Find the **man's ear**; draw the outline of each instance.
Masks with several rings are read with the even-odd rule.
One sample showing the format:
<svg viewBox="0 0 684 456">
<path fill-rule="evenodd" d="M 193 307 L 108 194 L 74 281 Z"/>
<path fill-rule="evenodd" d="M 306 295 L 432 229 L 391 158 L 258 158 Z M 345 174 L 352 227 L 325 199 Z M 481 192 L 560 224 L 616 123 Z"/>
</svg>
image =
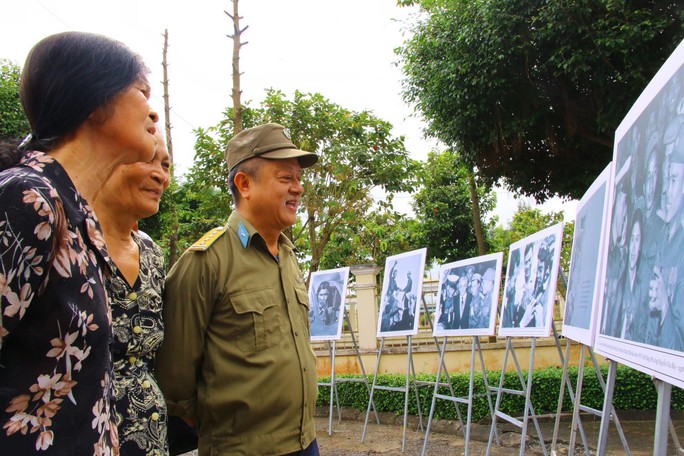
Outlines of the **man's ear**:
<svg viewBox="0 0 684 456">
<path fill-rule="evenodd" d="M 235 174 L 234 181 L 236 187 L 238 191 L 243 199 L 249 199 L 250 193 L 252 187 L 251 183 L 251 177 L 243 172 L 239 172 Z"/>
</svg>

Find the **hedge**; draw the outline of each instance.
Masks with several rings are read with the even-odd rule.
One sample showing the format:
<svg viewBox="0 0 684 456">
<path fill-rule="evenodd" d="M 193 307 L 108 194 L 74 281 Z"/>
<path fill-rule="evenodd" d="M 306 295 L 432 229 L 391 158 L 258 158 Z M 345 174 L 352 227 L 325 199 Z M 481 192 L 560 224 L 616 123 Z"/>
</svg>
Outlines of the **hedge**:
<svg viewBox="0 0 684 456">
<path fill-rule="evenodd" d="M 613 405 L 618 410 L 655 410 L 657 402 L 657 393 L 650 376 L 625 366 L 617 367 Z M 532 379 L 532 403 L 536 414 L 556 413 L 563 369 L 552 367 L 534 371 Z M 336 382 L 340 405 L 364 411 L 368 408 L 369 394 L 363 381 L 351 382 Z M 581 401 L 582 405 L 598 409 L 602 408 L 604 395 L 593 367 L 585 367 Z M 373 396 L 377 412 L 392 412 L 403 416 L 405 393 L 375 389 Z M 422 412 L 425 417 L 429 414 L 436 376 L 432 374 L 418 374 L 415 380 L 431 382 L 431 386 L 418 386 Z M 523 416 L 524 396 L 502 393 L 499 410 L 512 416 Z M 456 397 L 468 397 L 470 372 L 450 373 L 451 383 Z M 436 419 L 457 420 L 454 402 L 437 399 L 434 415 Z M 490 420 L 486 396 L 473 398 L 472 421 Z M 380 374 L 376 380 L 376 385 L 404 387 L 407 377 L 402 374 Z M 684 389 L 672 388 L 671 409 L 684 411 Z M 503 388 L 522 390 L 517 371 L 505 373 Z M 330 386 L 319 386 L 317 406 L 329 406 Z M 485 389 L 481 371 L 474 373 L 474 395 L 483 394 Z M 500 380 L 500 371 L 488 371 L 487 377 L 490 387 L 498 387 Z M 411 388 L 409 399 L 409 413 L 414 416 L 418 414 L 413 388 Z M 569 367 L 568 373 L 574 392 L 577 380 L 577 367 Z M 563 411 L 571 411 L 571 400 L 566 386 Z M 363 378 L 360 374 L 352 375 L 336 375 L 336 378 Z M 440 394 L 450 394 L 449 387 L 444 386 L 439 389 Z M 319 377 L 321 383 L 330 383 L 330 377 Z M 607 366 L 602 366 L 601 370 L 604 380 L 607 375 Z M 464 420 L 467 412 L 465 405 L 461 404 L 461 411 Z M 372 385 L 373 377 L 368 375 L 368 386 Z M 496 399 L 496 392 L 492 392 L 492 405 Z M 527 381 L 527 372 L 523 370 L 523 376 Z M 446 377 L 442 375 L 442 383 L 446 382 Z"/>
</svg>

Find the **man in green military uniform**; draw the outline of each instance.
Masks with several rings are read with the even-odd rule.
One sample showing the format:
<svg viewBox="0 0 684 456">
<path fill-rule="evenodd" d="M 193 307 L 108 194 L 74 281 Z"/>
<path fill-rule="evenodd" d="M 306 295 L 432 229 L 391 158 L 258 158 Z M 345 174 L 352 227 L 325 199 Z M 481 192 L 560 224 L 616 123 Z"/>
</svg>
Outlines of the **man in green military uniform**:
<svg viewBox="0 0 684 456">
<path fill-rule="evenodd" d="M 157 358 L 157 377 L 168 402 L 169 414 L 181 416 L 199 428 L 199 455 L 247 454 L 252 455 L 318 455 L 313 414 L 317 393 L 315 357 L 309 342 L 308 294 L 291 242 L 281 231 L 295 224 L 302 192 L 301 171 L 317 163 L 318 155 L 296 149 L 280 124 L 265 124 L 241 132 L 228 143 L 226 157 L 230 171 L 229 184 L 236 206 L 225 227 L 211 231 L 186 251 L 170 271 L 166 282 L 164 311 L 165 339 Z"/>
</svg>

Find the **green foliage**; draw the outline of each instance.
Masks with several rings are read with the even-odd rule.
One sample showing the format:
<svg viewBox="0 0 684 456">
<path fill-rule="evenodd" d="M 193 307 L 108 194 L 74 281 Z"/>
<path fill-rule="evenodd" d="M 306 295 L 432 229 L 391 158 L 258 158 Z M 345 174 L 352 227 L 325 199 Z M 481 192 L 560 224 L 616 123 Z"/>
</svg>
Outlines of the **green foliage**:
<svg viewBox="0 0 684 456">
<path fill-rule="evenodd" d="M 498 226 L 492 229 L 489 234 L 488 239 L 492 251 L 500 251 L 504 252 L 504 259 L 503 264 L 507 265 L 507 257 L 510 245 L 541 230 L 563 221 L 564 217 L 562 212 L 556 212 L 552 211 L 545 214 L 538 208 L 534 208 L 526 204 L 520 204 L 508 227 Z M 563 238 L 561 250 L 561 256 L 560 267 L 565 271 L 569 270 L 574 228 L 574 222 L 564 224 L 563 230 Z M 562 292 L 564 286 L 560 278 L 558 283 Z"/>
<path fill-rule="evenodd" d="M 417 245 L 426 246 L 428 250 L 427 263 L 431 264 L 433 259 L 443 263 L 473 257 L 479 255 L 474 226 L 469 181 L 469 170 L 456 153 L 448 150 L 440 153 L 431 152 L 421 170 L 421 189 L 414 195 L 413 206 L 418 220 L 416 236 Z M 487 213 L 495 207 L 495 194 L 483 185 L 478 190 L 481 218 L 485 219 Z"/>
<path fill-rule="evenodd" d="M 417 107 L 429 123 L 429 134 L 458 149 L 465 161 L 478 168 L 478 174 L 493 183 L 500 180 L 511 189 L 544 200 L 553 194 L 579 198 L 611 159 L 614 131 L 653 75 L 684 37 L 684 11 L 679 3 L 671 0 L 649 0 L 638 2 L 607 0 L 573 0 L 561 2 L 534 0 L 418 0 L 399 2 L 420 5 L 426 13 L 413 27 L 413 35 L 399 50 L 405 75 L 404 96 Z"/>
<path fill-rule="evenodd" d="M 392 135 L 392 125 L 366 111 L 354 112 L 330 102 L 321 95 L 296 92 L 290 101 L 281 91 L 269 90 L 259 108 L 243 107 L 243 120 L 245 128 L 268 122 L 277 122 L 287 127 L 292 141 L 301 149 L 316 152 L 320 158 L 318 164 L 303 173 L 304 192 L 300 215 L 303 222 L 292 230 L 294 241 L 303 255 L 310 255 L 310 271 L 318 270 L 322 259 L 329 268 L 371 261 L 409 245 L 410 225 L 390 210 L 395 192 L 408 191 L 414 187 L 417 163 L 410 159 L 402 138 Z M 233 135 L 232 110 L 228 109 L 219 125 L 196 131 L 195 160 L 185 182 L 172 192 L 174 204 L 179 205 L 179 223 L 182 229 L 185 223 L 211 228 L 229 212 L 230 198 L 227 181 L 228 172 L 224 157 L 225 146 Z M 196 228 L 178 236 L 186 244 L 195 240 Z M 375 189 L 382 190 L 387 198 L 375 203 L 370 194 Z M 371 239 L 375 242 L 361 245 Z"/>
<path fill-rule="evenodd" d="M 229 194 L 222 192 L 217 188 L 208 186 L 204 187 L 197 185 L 197 182 L 183 181 L 178 181 L 174 179 L 162 198 L 159 212 L 153 216 L 140 221 L 139 227 L 157 241 L 160 246 L 168 253 L 169 243 L 174 231 L 174 226 L 178 225 L 178 249 L 181 253 L 185 250 L 205 233 L 214 227 L 223 226 L 230 214 Z"/>
<path fill-rule="evenodd" d="M 650 376 L 620 364 L 617 369 L 613 405 L 618 410 L 654 410 L 657 405 L 657 393 Z M 562 378 L 562 369 L 556 367 L 534 370 L 532 378 L 532 404 L 537 414 L 556 413 Z M 337 386 L 341 405 L 363 411 L 367 409 L 369 398 L 364 382 L 339 382 Z M 599 380 L 593 368 L 588 366 L 584 370 L 581 404 L 596 409 L 602 409 L 604 396 Z M 485 394 L 485 386 L 481 372 L 474 372 L 473 388 L 474 397 L 472 407 L 473 422 L 489 420 L 489 407 Z M 404 392 L 375 390 L 373 394 L 377 411 L 392 412 L 402 416 L 404 408 Z M 523 396 L 504 393 L 501 397 L 499 410 L 512 416 L 523 416 L 525 400 Z M 424 416 L 428 415 L 434 389 L 435 374 L 418 374 L 417 381 L 433 382 L 432 386 L 419 386 L 421 409 Z M 459 372 L 449 374 L 455 397 L 468 398 L 470 372 Z M 437 400 L 434 415 L 436 419 L 457 420 L 454 404 L 449 401 Z M 404 387 L 406 379 L 405 375 L 393 374 L 378 375 L 377 385 Z M 521 384 L 517 371 L 505 372 L 503 388 L 521 390 Z M 684 390 L 673 388 L 670 407 L 674 410 L 684 410 Z M 318 406 L 329 406 L 330 387 L 319 387 Z M 487 381 L 490 387 L 499 387 L 501 371 L 487 371 Z M 577 384 L 577 367 L 569 367 L 568 372 L 573 391 Z M 417 415 L 415 396 L 412 390 L 409 399 L 409 414 Z M 571 411 L 571 402 L 566 384 L 563 411 Z M 450 388 L 443 386 L 438 389 L 440 394 L 451 395 Z M 607 374 L 607 366 L 601 366 L 601 374 L 605 380 Z M 467 411 L 466 405 L 460 405 L 461 414 L 465 418 Z M 346 377 L 361 378 L 361 375 L 338 375 L 337 379 Z M 496 400 L 496 392 L 491 392 L 492 406 Z M 318 381 L 329 382 L 329 377 L 321 377 Z M 527 382 L 527 372 L 523 371 L 524 381 Z M 370 386 L 373 379 L 370 375 L 368 381 Z M 441 382 L 446 382 L 446 376 L 442 376 Z"/>
<path fill-rule="evenodd" d="M 409 157 L 402 137 L 393 137 L 391 124 L 378 118 L 366 111 L 354 112 L 332 103 L 319 94 L 304 94 L 297 91 L 292 101 L 288 101 L 281 92 L 270 90 L 264 102 L 265 121 L 274 121 L 287 126 L 294 143 L 304 150 L 314 151 L 319 154 L 319 163 L 305 173 L 305 183 L 306 192 L 302 199 L 304 209 L 303 218 L 307 234 L 311 259 L 311 271 L 318 270 L 329 243 L 340 226 L 347 224 L 360 224 L 370 212 L 373 205 L 371 191 L 376 188 L 385 191 L 386 199 L 376 203 L 381 210 L 390 209 L 394 193 L 409 190 L 413 187 L 415 164 Z M 351 263 L 332 264 L 328 261 L 329 266 L 345 266 Z"/>
<path fill-rule="evenodd" d="M 30 128 L 22 107 L 19 96 L 19 83 L 21 71 L 19 66 L 8 60 L 4 59 L 0 59 L 0 141 L 17 142 L 27 135 L 30 130 Z"/>
<path fill-rule="evenodd" d="M 331 236 L 328 246 L 324 252 L 319 266 L 322 270 L 335 268 L 341 265 L 349 265 L 373 263 L 379 265 L 384 265 L 387 257 L 422 247 L 415 238 L 418 222 L 414 219 L 406 217 L 396 212 L 377 208 L 372 210 L 360 220 L 356 217 L 348 217 L 339 225 Z"/>
</svg>

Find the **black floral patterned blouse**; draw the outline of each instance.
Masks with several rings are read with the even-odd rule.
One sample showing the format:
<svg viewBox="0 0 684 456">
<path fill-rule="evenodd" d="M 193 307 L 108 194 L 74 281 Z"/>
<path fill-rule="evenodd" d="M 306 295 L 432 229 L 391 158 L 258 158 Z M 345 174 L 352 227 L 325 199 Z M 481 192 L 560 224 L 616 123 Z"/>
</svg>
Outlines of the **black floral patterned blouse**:
<svg viewBox="0 0 684 456">
<path fill-rule="evenodd" d="M 0 329 L 0 454 L 113 455 L 118 451 L 117 427 L 114 423 L 112 367 L 109 345 L 111 337 L 111 314 L 104 281 L 109 259 L 97 219 L 88 204 L 76 190 L 65 170 L 50 156 L 40 152 L 30 152 L 19 164 L 0 173 L 0 303 L 2 322 Z"/>
<path fill-rule="evenodd" d="M 113 273 L 108 281 L 109 294 L 112 301 L 114 335 L 112 350 L 114 360 L 117 422 L 122 456 L 145 455 L 156 456 L 168 454 L 167 435 L 167 414 L 164 398 L 153 375 L 155 353 L 163 341 L 162 308 L 162 295 L 165 277 L 163 252 L 153 241 L 140 238 L 137 234 L 131 233 L 140 250 L 140 271 L 136 283 L 131 287 L 113 264 Z"/>
</svg>

